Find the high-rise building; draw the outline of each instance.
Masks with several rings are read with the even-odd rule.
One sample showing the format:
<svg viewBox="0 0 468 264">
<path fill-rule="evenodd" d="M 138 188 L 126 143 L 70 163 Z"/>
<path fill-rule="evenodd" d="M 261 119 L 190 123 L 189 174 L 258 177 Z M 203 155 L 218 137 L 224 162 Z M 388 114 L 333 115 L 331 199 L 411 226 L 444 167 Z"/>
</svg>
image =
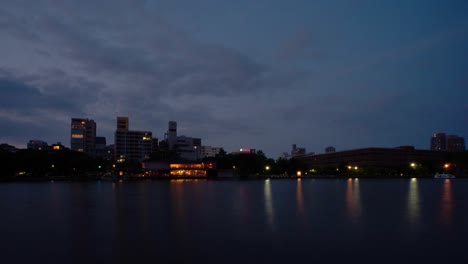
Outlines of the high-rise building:
<svg viewBox="0 0 468 264">
<path fill-rule="evenodd" d="M 201 153 L 201 138 L 195 138 L 183 136 L 177 136 L 177 121 L 168 121 L 168 129 L 165 135 L 165 140 L 170 150 L 175 150 L 179 154 L 180 158 L 188 160 L 197 160 L 202 158 Z"/>
<path fill-rule="evenodd" d="M 444 151 L 456 152 L 460 152 L 465 151 L 465 147 L 464 138 L 456 135 L 447 135 L 444 133 L 435 133 L 431 139 L 431 150 Z"/>
<path fill-rule="evenodd" d="M 78 118 L 72 118 L 71 123 L 71 140 L 70 146 L 72 150 L 83 152 L 87 152 L 87 151 L 95 148 L 96 128 L 96 124 L 94 120 Z"/>
<path fill-rule="evenodd" d="M 128 117 L 117 117 L 117 128 L 115 134 L 115 157 L 118 161 L 122 162 L 126 160 L 138 161 L 142 161 L 148 158 L 152 151 L 152 132 L 148 131 L 133 131 L 129 130 L 129 125 Z"/>
<path fill-rule="evenodd" d="M 169 149 L 173 149 L 173 148 L 177 141 L 177 122 L 175 121 L 169 121 L 168 126 L 168 130 L 166 134 L 166 138 L 169 148 Z"/>
<path fill-rule="evenodd" d="M 129 121 L 128 117 L 117 117 L 117 130 L 128 131 L 129 129 Z"/>
<path fill-rule="evenodd" d="M 446 138 L 446 145 L 447 151 L 456 152 L 461 152 L 465 151 L 465 144 L 464 139 L 465 138 L 454 135 L 448 135 Z"/>
<path fill-rule="evenodd" d="M 444 151 L 446 150 L 446 134 L 444 133 L 436 133 L 432 136 L 431 141 L 431 150 Z"/>
</svg>

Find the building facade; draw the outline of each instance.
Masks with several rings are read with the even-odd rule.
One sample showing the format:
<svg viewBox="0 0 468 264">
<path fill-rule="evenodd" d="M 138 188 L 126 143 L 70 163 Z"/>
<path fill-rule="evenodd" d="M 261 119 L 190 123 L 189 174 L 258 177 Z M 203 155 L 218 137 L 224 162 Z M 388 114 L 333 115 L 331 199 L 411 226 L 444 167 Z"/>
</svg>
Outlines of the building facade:
<svg viewBox="0 0 468 264">
<path fill-rule="evenodd" d="M 201 151 L 200 153 L 202 157 L 214 157 L 219 153 L 222 148 L 220 147 L 205 146 L 201 146 Z"/>
<path fill-rule="evenodd" d="M 454 135 L 448 135 L 446 138 L 446 143 L 447 151 L 454 152 L 461 152 L 465 151 L 465 144 L 464 139 L 465 138 Z"/>
<path fill-rule="evenodd" d="M 429 163 L 442 165 L 446 163 L 450 157 L 449 152 L 442 151 L 418 150 L 413 147 L 407 146 L 402 147 L 392 148 L 367 148 L 350 150 L 313 155 L 303 155 L 295 157 L 297 159 L 303 162 L 309 169 L 320 168 L 318 169 L 330 168 L 339 169 L 344 167 L 361 168 L 385 168 L 392 169 L 407 168 L 412 164 L 416 164 Z"/>
<path fill-rule="evenodd" d="M 202 158 L 201 151 L 201 138 L 196 138 L 184 136 L 177 136 L 177 121 L 168 121 L 168 129 L 165 135 L 165 140 L 170 150 L 175 150 L 180 158 L 187 160 L 194 161 Z"/>
<path fill-rule="evenodd" d="M 70 146 L 71 150 L 83 152 L 87 152 L 90 150 L 95 148 L 96 128 L 96 124 L 94 120 L 79 118 L 72 118 L 71 123 L 71 135 Z"/>
<path fill-rule="evenodd" d="M 444 133 L 436 133 L 432 136 L 431 141 L 431 150 L 440 151 L 458 152 L 462 152 L 465 151 L 465 147 L 464 138 L 456 135 L 447 135 Z"/>
<path fill-rule="evenodd" d="M 118 162 L 131 161 L 142 161 L 148 158 L 152 151 L 152 132 L 148 131 L 133 131 L 129 130 L 129 124 L 128 117 L 117 117 L 117 128 L 115 134 L 115 157 Z"/>
</svg>

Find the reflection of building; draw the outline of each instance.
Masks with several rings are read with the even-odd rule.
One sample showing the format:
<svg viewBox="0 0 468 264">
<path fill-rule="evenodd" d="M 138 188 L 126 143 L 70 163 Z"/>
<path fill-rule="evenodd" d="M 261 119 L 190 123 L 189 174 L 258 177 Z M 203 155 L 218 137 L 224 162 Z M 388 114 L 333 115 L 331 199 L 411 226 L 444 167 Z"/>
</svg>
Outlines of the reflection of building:
<svg viewBox="0 0 468 264">
<path fill-rule="evenodd" d="M 201 146 L 201 153 L 200 151 L 201 157 L 214 157 L 220 153 L 221 147 L 203 146 Z"/>
<path fill-rule="evenodd" d="M 291 156 L 294 157 L 299 155 L 303 155 L 306 154 L 306 149 L 304 148 L 299 148 L 295 145 L 297 144 L 293 144 L 292 147 Z"/>
<path fill-rule="evenodd" d="M 447 135 L 444 133 L 435 133 L 431 139 L 431 150 L 443 151 L 460 152 L 465 151 L 465 147 L 464 138 L 456 135 Z"/>
<path fill-rule="evenodd" d="M 94 149 L 95 145 L 96 131 L 96 124 L 93 120 L 78 118 L 72 118 L 71 123 L 71 142 L 70 146 L 71 150 L 79 151 L 82 152 L 86 152 L 91 149 Z"/>
<path fill-rule="evenodd" d="M 128 117 L 117 117 L 117 129 L 115 133 L 115 158 L 121 162 L 127 160 L 137 161 L 141 161 L 149 157 L 149 156 L 152 151 L 152 132 L 146 131 L 133 131 L 129 130 L 129 126 Z"/>
<path fill-rule="evenodd" d="M 48 143 L 44 142 L 46 141 L 38 140 L 30 140 L 27 144 L 27 149 L 40 150 L 47 150 L 48 148 Z"/>
<path fill-rule="evenodd" d="M 409 164 L 413 162 L 420 163 L 432 162 L 442 164 L 447 160 L 447 152 L 442 152 L 426 150 L 417 150 L 412 147 L 405 146 L 407 147 L 389 148 L 367 148 L 343 151 L 313 155 L 305 155 L 294 157 L 297 159 L 302 161 L 310 168 L 338 168 L 344 166 L 349 166 L 383 168 L 408 168 Z"/>
</svg>

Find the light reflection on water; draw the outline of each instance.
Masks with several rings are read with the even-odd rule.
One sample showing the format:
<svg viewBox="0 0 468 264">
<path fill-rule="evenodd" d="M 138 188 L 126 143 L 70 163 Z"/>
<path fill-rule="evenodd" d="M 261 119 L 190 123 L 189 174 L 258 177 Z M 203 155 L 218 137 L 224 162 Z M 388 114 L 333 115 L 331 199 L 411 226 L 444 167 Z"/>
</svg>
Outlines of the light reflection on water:
<svg viewBox="0 0 468 264">
<path fill-rule="evenodd" d="M 415 228 L 419 226 L 420 222 L 420 196 L 418 184 L 418 180 L 416 178 L 412 178 L 409 183 L 408 205 L 408 219 L 410 224 L 412 228 Z"/>
<path fill-rule="evenodd" d="M 254 262 L 267 263 L 294 263 L 302 261 L 313 262 L 311 255 L 318 256 L 316 262 L 339 263 L 349 261 L 351 255 L 355 263 L 364 257 L 370 258 L 373 253 L 391 258 L 396 262 L 409 256 L 417 259 L 416 263 L 430 262 L 438 256 L 441 263 L 456 263 L 455 258 L 465 259 L 468 255 L 462 248 L 468 243 L 466 221 L 468 214 L 466 208 L 468 181 L 463 179 L 438 181 L 429 179 L 387 180 L 348 179 L 344 180 L 297 179 L 293 180 L 225 181 L 174 181 L 95 183 L 8 184 L 0 186 L 0 207 L 3 221 L 0 227 L 0 247 L 9 249 L 2 254 L 17 260 L 1 263 L 24 263 L 46 258 L 46 263 L 53 263 L 50 258 L 61 253 L 61 263 L 76 259 L 77 263 L 92 262 L 139 263 L 138 256 L 162 263 L 177 262 L 184 263 L 203 262 L 210 257 L 213 263 L 241 263 L 255 255 L 261 256 Z M 348 254 L 334 254 L 345 247 Z"/>
<path fill-rule="evenodd" d="M 304 213 L 304 199 L 302 185 L 302 181 L 299 177 L 297 180 L 296 195 L 297 204 L 298 214 L 301 220 L 303 220 L 305 216 Z"/>
<path fill-rule="evenodd" d="M 452 181 L 449 179 L 445 179 L 443 185 L 443 189 L 441 199 L 440 222 L 444 225 L 450 225 L 452 220 L 453 199 L 452 196 Z"/>
<path fill-rule="evenodd" d="M 274 230 L 274 214 L 273 203 L 271 187 L 270 179 L 266 179 L 264 182 L 264 195 L 265 209 L 265 213 L 267 220 L 268 225 L 270 229 L 270 230 Z"/>
<path fill-rule="evenodd" d="M 355 179 L 350 178 L 347 180 L 346 191 L 346 201 L 347 217 L 348 215 L 350 221 L 357 224 L 360 219 L 361 213 L 361 203 L 360 194 L 359 183 L 359 179 L 355 178 Z"/>
</svg>

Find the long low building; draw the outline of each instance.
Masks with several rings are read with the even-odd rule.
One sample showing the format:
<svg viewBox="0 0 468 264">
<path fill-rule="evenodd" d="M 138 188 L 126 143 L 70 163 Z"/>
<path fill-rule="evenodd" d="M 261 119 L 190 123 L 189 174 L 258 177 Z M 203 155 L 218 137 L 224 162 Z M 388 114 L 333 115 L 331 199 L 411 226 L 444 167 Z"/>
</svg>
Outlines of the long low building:
<svg viewBox="0 0 468 264">
<path fill-rule="evenodd" d="M 421 165 L 437 167 L 442 167 L 452 161 L 452 153 L 441 151 L 418 150 L 410 146 L 394 148 L 366 148 L 319 154 L 310 154 L 297 156 L 293 158 L 302 161 L 304 165 L 310 169 L 315 168 L 319 169 L 330 168 L 335 168 L 337 169 L 345 167 L 351 168 L 364 168 L 369 167 L 378 168 L 399 169 L 404 167 Z"/>
</svg>

